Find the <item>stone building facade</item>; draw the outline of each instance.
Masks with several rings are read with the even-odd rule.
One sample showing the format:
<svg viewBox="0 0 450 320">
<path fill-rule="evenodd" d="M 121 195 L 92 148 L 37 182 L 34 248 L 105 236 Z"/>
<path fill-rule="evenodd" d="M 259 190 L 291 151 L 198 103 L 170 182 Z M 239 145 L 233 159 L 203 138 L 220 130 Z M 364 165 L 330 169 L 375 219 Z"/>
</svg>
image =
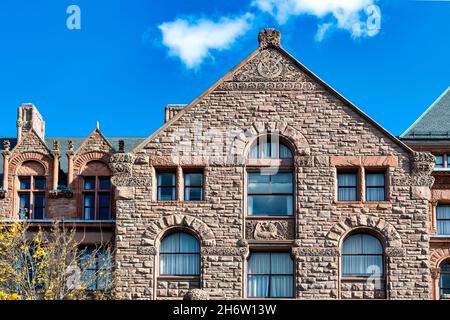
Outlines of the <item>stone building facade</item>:
<svg viewBox="0 0 450 320">
<path fill-rule="evenodd" d="M 446 240 L 437 242 L 433 236 L 433 205 L 436 194 L 445 195 L 432 186 L 437 175 L 433 172 L 435 160 L 429 149 L 412 148 L 393 136 L 285 51 L 280 44 L 281 37 L 278 31 L 266 28 L 258 35 L 259 47 L 233 69 L 189 105 L 168 105 L 165 124 L 147 139 L 107 139 L 97 127 L 85 141 L 45 139 L 43 122 L 34 105 L 23 105 L 19 108 L 18 139 L 4 139 L 3 162 L 3 186 L 0 196 L 0 213 L 4 220 L 17 219 L 20 211 L 20 178 L 26 176 L 46 176 L 46 210 L 44 219 L 31 219 L 32 223 L 44 224 L 53 219 L 69 220 L 84 233 L 88 230 L 90 242 L 113 241 L 115 246 L 115 268 L 116 288 L 122 297 L 132 299 L 238 299 L 255 297 L 309 299 L 437 299 L 446 297 L 440 294 L 436 276 L 438 265 L 450 256 L 450 245 Z M 86 177 L 110 178 L 111 203 L 106 219 L 87 219 L 84 198 Z M 97 202 L 93 211 L 102 213 Z"/>
</svg>

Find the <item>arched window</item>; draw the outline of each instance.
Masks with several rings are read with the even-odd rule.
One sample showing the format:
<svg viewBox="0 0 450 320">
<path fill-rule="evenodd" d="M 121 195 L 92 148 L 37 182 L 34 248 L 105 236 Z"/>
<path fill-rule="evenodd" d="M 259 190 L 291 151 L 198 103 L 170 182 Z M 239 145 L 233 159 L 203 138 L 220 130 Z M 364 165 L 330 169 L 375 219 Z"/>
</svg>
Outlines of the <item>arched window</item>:
<svg viewBox="0 0 450 320">
<path fill-rule="evenodd" d="M 450 261 L 447 261 L 442 264 L 441 263 L 440 272 L 440 295 L 449 295 L 450 293 Z"/>
<path fill-rule="evenodd" d="M 160 275 L 194 276 L 200 276 L 200 245 L 198 240 L 189 234 L 181 232 L 176 233 L 173 233 L 167 236 L 161 241 L 160 256 Z"/>
<path fill-rule="evenodd" d="M 274 297 L 283 298 L 293 297 L 294 293 L 293 261 L 289 253 L 257 252 L 251 254 L 248 263 L 248 296 L 251 297 L 276 298 Z"/>
<path fill-rule="evenodd" d="M 384 272 L 383 263 L 383 247 L 380 241 L 375 237 L 369 234 L 363 233 L 359 233 L 357 234 L 353 234 L 346 238 L 343 244 L 342 263 L 342 272 L 343 276 L 369 277 L 370 276 L 383 276 Z"/>
<path fill-rule="evenodd" d="M 258 137 L 250 149 L 249 155 L 249 159 L 293 159 L 293 154 L 290 148 L 282 142 L 279 141 L 279 138 L 271 135 Z"/>
<path fill-rule="evenodd" d="M 97 161 L 92 161 L 86 165 L 82 172 L 82 182 L 83 204 L 83 219 L 88 220 L 111 220 L 111 194 L 112 188 L 110 180 L 110 172 L 108 167 L 103 162 Z"/>
<path fill-rule="evenodd" d="M 18 193 L 19 203 L 18 214 L 20 219 L 28 219 L 41 220 L 45 219 L 46 203 L 46 183 L 45 168 L 39 163 L 35 161 L 27 161 L 20 166 L 17 171 L 18 181 Z"/>
</svg>

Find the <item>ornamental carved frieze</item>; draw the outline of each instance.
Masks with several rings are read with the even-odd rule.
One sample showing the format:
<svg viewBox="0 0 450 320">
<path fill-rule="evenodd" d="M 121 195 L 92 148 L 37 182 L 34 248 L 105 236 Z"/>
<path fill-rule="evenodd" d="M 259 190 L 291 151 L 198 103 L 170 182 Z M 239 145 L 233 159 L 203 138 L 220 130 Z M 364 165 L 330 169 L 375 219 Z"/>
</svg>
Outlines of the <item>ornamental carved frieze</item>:
<svg viewBox="0 0 450 320">
<path fill-rule="evenodd" d="M 431 174 L 433 170 L 435 164 L 435 160 L 433 155 L 429 153 L 421 152 L 414 152 L 411 157 L 411 177 L 407 178 L 400 178 L 394 179 L 394 184 L 401 185 L 411 186 L 426 187 L 432 187 L 434 183 L 435 179 Z"/>
<path fill-rule="evenodd" d="M 292 254 L 297 261 L 300 257 L 339 257 L 340 253 L 339 249 L 335 248 L 314 248 L 316 247 L 308 248 L 307 248 L 296 247 L 292 248 Z"/>
<path fill-rule="evenodd" d="M 130 177 L 132 176 L 132 172 L 134 160 L 134 156 L 132 154 L 126 153 L 117 153 L 113 155 L 112 155 L 109 162 L 109 166 L 114 176 L 121 177 Z"/>
<path fill-rule="evenodd" d="M 153 256 L 157 255 L 157 251 L 156 247 L 152 246 L 140 246 L 139 248 L 138 246 L 137 253 L 140 255 L 149 255 Z"/>
<path fill-rule="evenodd" d="M 406 249 L 402 248 L 388 247 L 387 249 L 386 247 L 385 253 L 387 257 L 402 257 L 406 256 Z"/>
<path fill-rule="evenodd" d="M 201 252 L 202 255 L 207 256 L 236 256 L 247 257 L 249 253 L 249 251 L 248 247 L 202 247 Z"/>
<path fill-rule="evenodd" d="M 258 220 L 250 220 L 246 222 L 246 235 L 247 239 L 258 240 L 289 240 L 294 238 L 294 222 L 290 220 L 266 220 L 262 221 Z"/>
<path fill-rule="evenodd" d="M 298 167 L 309 167 L 313 166 L 313 158 L 310 156 L 295 156 L 294 161 L 295 159 L 295 165 Z"/>
</svg>

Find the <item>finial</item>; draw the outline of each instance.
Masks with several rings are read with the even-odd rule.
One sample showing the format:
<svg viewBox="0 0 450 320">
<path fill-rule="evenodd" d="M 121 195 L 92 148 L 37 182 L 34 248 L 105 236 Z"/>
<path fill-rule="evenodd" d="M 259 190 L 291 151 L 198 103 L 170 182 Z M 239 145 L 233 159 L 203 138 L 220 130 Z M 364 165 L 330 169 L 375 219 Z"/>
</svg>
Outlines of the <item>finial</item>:
<svg viewBox="0 0 450 320">
<path fill-rule="evenodd" d="M 260 31 L 258 36 L 259 46 L 259 47 L 264 49 L 271 46 L 276 47 L 280 47 L 281 45 L 281 34 L 278 30 L 269 28 L 267 28 Z"/>
<path fill-rule="evenodd" d="M 100 123 L 97 119 L 96 124 L 96 129 L 100 130 Z"/>
<path fill-rule="evenodd" d="M 59 141 L 57 140 L 53 140 L 53 150 L 55 151 L 59 151 Z"/>
<path fill-rule="evenodd" d="M 10 141 L 6 139 L 3 141 L 4 150 L 6 151 L 10 151 Z"/>
<path fill-rule="evenodd" d="M 119 152 L 122 152 L 123 153 L 125 149 L 125 142 L 124 140 L 120 140 L 118 141 L 119 147 Z"/>
<path fill-rule="evenodd" d="M 74 151 L 74 144 L 73 140 L 69 140 L 68 143 L 68 151 Z"/>
</svg>

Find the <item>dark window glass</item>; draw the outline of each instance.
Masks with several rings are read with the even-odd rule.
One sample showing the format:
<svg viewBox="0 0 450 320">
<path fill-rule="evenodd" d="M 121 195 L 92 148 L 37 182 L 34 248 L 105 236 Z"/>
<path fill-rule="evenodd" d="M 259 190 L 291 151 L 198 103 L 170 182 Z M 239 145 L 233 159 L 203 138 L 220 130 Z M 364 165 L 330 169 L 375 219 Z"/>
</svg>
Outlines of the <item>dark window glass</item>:
<svg viewBox="0 0 450 320">
<path fill-rule="evenodd" d="M 161 241 L 160 258 L 160 275 L 185 275 L 198 276 L 200 273 L 200 245 L 197 239 L 186 233 L 179 232 L 168 235 Z"/>
<path fill-rule="evenodd" d="M 446 263 L 442 264 L 440 268 L 440 294 L 443 295 L 449 295 L 450 293 L 450 263 Z"/>
<path fill-rule="evenodd" d="M 44 219 L 45 215 L 45 194 L 39 193 L 35 193 L 34 196 L 34 206 L 33 219 L 40 220 Z"/>
<path fill-rule="evenodd" d="M 199 201 L 203 200 L 203 174 L 201 173 L 188 173 L 184 175 L 185 189 L 185 194 L 184 196 L 186 201 Z"/>
<path fill-rule="evenodd" d="M 111 204 L 110 194 L 108 193 L 99 193 L 98 197 L 99 201 L 99 219 L 102 220 L 109 220 L 110 216 L 110 202 Z"/>
<path fill-rule="evenodd" d="M 445 167 L 444 158 L 444 156 L 442 155 L 436 155 L 435 158 L 435 167 L 436 169 L 443 168 Z"/>
<path fill-rule="evenodd" d="M 93 193 L 86 193 L 85 192 L 83 201 L 84 207 L 84 219 L 89 220 L 95 220 L 95 194 Z"/>
<path fill-rule="evenodd" d="M 293 178 L 292 173 L 279 173 L 271 175 L 267 175 L 259 173 L 248 173 L 248 215 L 293 215 Z"/>
<path fill-rule="evenodd" d="M 20 189 L 23 190 L 30 190 L 31 188 L 31 178 L 29 177 L 23 177 L 25 178 L 20 178 Z"/>
<path fill-rule="evenodd" d="M 34 177 L 34 189 L 37 190 L 45 190 L 46 188 L 46 178 L 44 177 Z"/>
<path fill-rule="evenodd" d="M 366 200 L 369 201 L 385 201 L 385 173 L 366 173 Z"/>
<path fill-rule="evenodd" d="M 111 289 L 112 279 L 112 256 L 110 252 L 106 250 L 91 250 L 87 249 L 82 251 L 80 257 L 81 279 L 84 286 L 88 291 L 92 291 L 107 290 Z"/>
<path fill-rule="evenodd" d="M 338 201 L 358 201 L 357 190 L 357 184 L 358 178 L 357 172 L 343 172 L 338 174 Z"/>
<path fill-rule="evenodd" d="M 102 190 L 109 190 L 111 187 L 110 181 L 110 177 L 99 177 L 99 189 Z"/>
<path fill-rule="evenodd" d="M 436 207 L 437 227 L 437 234 L 440 235 L 450 235 L 450 205 L 440 205 Z"/>
<path fill-rule="evenodd" d="M 292 259 L 289 253 L 251 253 L 248 264 L 248 296 L 252 297 L 269 298 L 267 297 L 278 298 L 284 298 L 293 297 L 294 293 L 294 279 L 293 272 L 294 268 Z"/>
<path fill-rule="evenodd" d="M 176 200 L 176 177 L 175 173 L 158 173 L 157 177 L 158 185 L 157 199 L 161 201 L 169 201 Z"/>
<path fill-rule="evenodd" d="M 354 234 L 345 239 L 343 246 L 342 263 L 343 276 L 359 276 L 368 277 L 373 275 L 378 276 L 383 276 L 383 248 L 379 240 L 373 236 L 368 234 Z"/>
<path fill-rule="evenodd" d="M 95 190 L 96 178 L 94 177 L 84 177 L 84 190 Z"/>
<path fill-rule="evenodd" d="M 19 194 L 19 218 L 22 219 L 29 219 L 30 217 L 30 193 L 25 193 L 27 194 Z"/>
</svg>

